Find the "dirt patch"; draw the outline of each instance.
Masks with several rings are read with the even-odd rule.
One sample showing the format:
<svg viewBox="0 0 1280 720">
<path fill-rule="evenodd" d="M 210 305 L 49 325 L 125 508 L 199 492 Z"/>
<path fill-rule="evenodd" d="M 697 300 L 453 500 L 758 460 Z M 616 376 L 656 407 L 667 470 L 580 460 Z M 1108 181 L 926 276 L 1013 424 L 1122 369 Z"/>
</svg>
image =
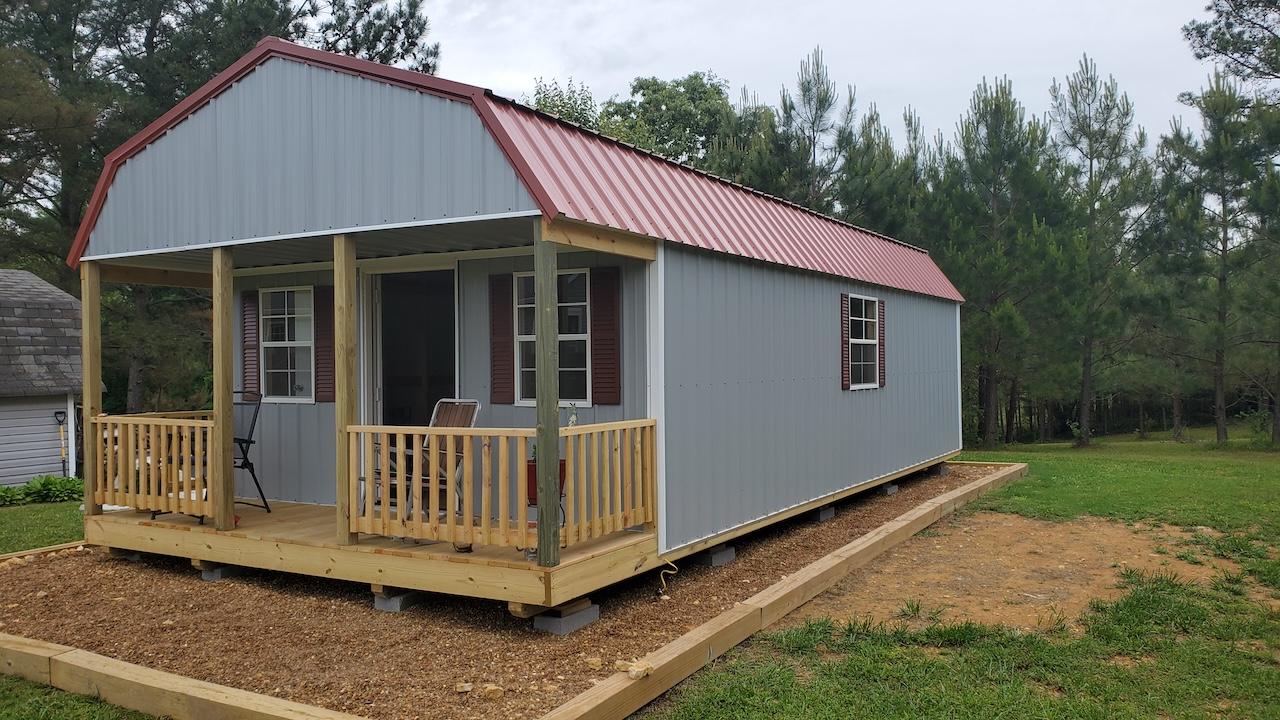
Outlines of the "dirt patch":
<svg viewBox="0 0 1280 720">
<path fill-rule="evenodd" d="M 438 595 L 406 612 L 392 615 L 373 611 L 368 586 L 259 571 L 221 583 L 203 583 L 185 560 L 155 557 L 139 564 L 110 558 L 102 551 L 62 554 L 0 569 L 0 631 L 66 644 L 158 669 L 298 701 L 378 718 L 527 718 L 539 716 L 611 674 L 615 660 L 641 657 L 816 559 L 891 520 L 924 501 L 991 473 L 990 466 L 952 465 L 950 474 L 901 481 L 896 495 L 867 492 L 839 504 L 835 520 L 820 524 L 801 519 L 784 522 L 734 542 L 739 559 L 719 569 L 680 562 L 680 572 L 668 580 L 670 600 L 657 599 L 658 578 L 653 572 L 591 595 L 601 606 L 602 620 L 563 639 L 532 631 L 530 622 L 511 618 L 503 603 Z M 492 682 L 505 690 L 497 700 L 455 690 L 461 682 L 479 689 Z"/>
<path fill-rule="evenodd" d="M 1026 629 L 1045 629 L 1060 623 L 1079 631 L 1078 619 L 1093 598 L 1112 599 L 1120 595 L 1117 572 L 1123 568 L 1173 572 L 1186 579 L 1209 581 L 1220 569 L 1239 570 L 1231 561 L 1202 556 L 1202 564 L 1192 564 L 1175 556 L 1188 534 L 1177 528 L 1136 524 L 1132 526 L 1091 517 L 1067 522 L 1051 522 L 987 512 L 945 519 L 924 535 L 919 535 L 891 550 L 872 565 L 855 572 L 790 615 L 785 622 L 796 623 L 810 617 L 854 618 L 871 617 L 877 620 L 919 622 L 969 620 Z M 902 612 L 905 606 L 918 604 L 919 612 Z"/>
</svg>

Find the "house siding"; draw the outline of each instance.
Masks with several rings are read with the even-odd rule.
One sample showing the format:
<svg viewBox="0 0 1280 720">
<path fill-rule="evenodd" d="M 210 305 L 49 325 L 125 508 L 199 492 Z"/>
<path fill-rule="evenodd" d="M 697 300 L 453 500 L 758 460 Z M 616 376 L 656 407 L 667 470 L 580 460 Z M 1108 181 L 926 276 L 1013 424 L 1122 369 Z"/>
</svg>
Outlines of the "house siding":
<svg viewBox="0 0 1280 720">
<path fill-rule="evenodd" d="M 835 278 L 670 246 L 664 252 L 665 459 L 663 551 L 668 551 L 960 449 L 956 303 Z M 872 296 L 886 301 L 886 387 L 868 390 L 842 391 L 839 302 L 841 292 Z"/>
<path fill-rule="evenodd" d="M 86 257 L 197 247 L 271 237 L 314 234 L 392 224 L 419 223 L 535 210 L 535 203 L 470 104 L 276 57 L 264 63 L 120 167 L 90 238 Z"/>
<path fill-rule="evenodd" d="M 62 475 L 61 444 L 54 412 L 68 410 L 67 394 L 58 395 L 0 399 L 0 485 L 24 484 L 39 474 Z"/>
<path fill-rule="evenodd" d="M 335 407 L 333 403 L 279 403 L 263 401 L 256 431 L 256 442 L 249 453 L 267 498 L 310 503 L 334 504 L 336 492 L 335 467 Z M 240 359 L 242 340 L 240 329 L 242 291 L 271 287 L 332 285 L 332 272 L 306 272 L 237 278 L 234 284 L 235 322 L 233 357 L 235 361 L 235 389 L 244 388 Z M 256 499 L 256 490 L 247 471 L 236 470 L 236 496 Z M 237 429 L 246 421 L 242 409 L 237 411 Z"/>
</svg>

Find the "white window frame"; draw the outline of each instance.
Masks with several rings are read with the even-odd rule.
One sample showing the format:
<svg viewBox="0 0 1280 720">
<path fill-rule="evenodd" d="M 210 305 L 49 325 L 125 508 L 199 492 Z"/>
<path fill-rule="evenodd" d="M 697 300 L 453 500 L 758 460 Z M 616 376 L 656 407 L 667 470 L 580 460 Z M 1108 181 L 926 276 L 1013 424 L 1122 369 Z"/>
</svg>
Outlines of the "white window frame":
<svg viewBox="0 0 1280 720">
<path fill-rule="evenodd" d="M 316 316 L 316 296 L 313 285 L 266 287 L 258 289 L 258 304 L 259 386 L 262 402 L 267 403 L 294 404 L 315 404 L 316 388 L 316 351 L 315 342 L 317 329 Z M 307 397 L 274 396 L 266 394 L 267 384 L 266 352 L 268 348 L 281 347 L 300 347 L 304 345 L 303 341 L 267 341 L 263 339 L 265 323 L 264 314 L 267 307 L 265 296 L 272 293 L 286 291 L 308 291 L 311 296 L 311 338 L 305 343 L 310 349 L 311 373 L 311 394 Z"/>
<path fill-rule="evenodd" d="M 869 318 L 860 316 L 855 318 L 852 313 L 852 301 L 846 305 L 844 321 L 847 329 L 851 321 L 855 320 L 864 321 L 873 321 L 875 329 L 875 339 L 869 339 L 854 338 L 853 333 L 849 331 L 849 364 L 850 390 L 874 389 L 879 387 L 879 346 L 882 336 L 879 317 L 879 299 L 875 297 L 853 294 L 847 294 L 848 301 L 858 299 L 875 304 L 875 317 Z M 854 345 L 869 345 L 875 348 L 872 365 L 873 369 L 873 381 L 869 383 L 853 383 L 855 377 L 853 367 L 864 364 L 855 361 L 853 349 Z"/>
<path fill-rule="evenodd" d="M 557 280 L 560 275 L 583 274 L 586 284 L 586 333 L 576 334 L 562 334 L 558 332 L 558 307 L 576 305 L 580 303 L 560 303 L 557 296 L 557 350 L 559 341 L 583 340 L 586 344 L 586 399 L 559 399 L 559 408 L 592 408 L 592 365 L 590 332 L 591 326 L 591 302 L 590 291 L 591 285 L 590 268 L 572 268 L 557 270 Z M 523 335 L 519 333 L 519 310 L 522 306 L 519 301 L 519 282 L 521 277 L 532 277 L 534 273 L 530 272 L 513 273 L 513 301 L 512 306 L 514 337 L 514 372 L 515 406 L 536 407 L 536 399 L 523 399 L 521 391 L 520 343 L 525 342 L 536 341 L 536 334 Z M 537 319 L 535 310 L 535 332 Z M 557 366 L 557 373 L 561 370 Z"/>
</svg>

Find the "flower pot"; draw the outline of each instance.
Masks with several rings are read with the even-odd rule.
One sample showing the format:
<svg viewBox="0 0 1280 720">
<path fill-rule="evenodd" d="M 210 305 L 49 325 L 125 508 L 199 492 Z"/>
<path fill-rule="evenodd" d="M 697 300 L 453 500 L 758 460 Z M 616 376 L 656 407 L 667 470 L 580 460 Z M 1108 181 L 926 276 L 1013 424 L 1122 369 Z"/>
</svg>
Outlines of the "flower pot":
<svg viewBox="0 0 1280 720">
<path fill-rule="evenodd" d="M 535 499 L 538 495 L 537 490 L 537 461 L 533 459 L 529 459 L 526 465 L 526 497 L 531 505 L 538 504 Z M 564 491 L 566 470 L 565 459 L 559 460 L 559 472 L 558 474 L 560 495 L 563 495 Z"/>
</svg>

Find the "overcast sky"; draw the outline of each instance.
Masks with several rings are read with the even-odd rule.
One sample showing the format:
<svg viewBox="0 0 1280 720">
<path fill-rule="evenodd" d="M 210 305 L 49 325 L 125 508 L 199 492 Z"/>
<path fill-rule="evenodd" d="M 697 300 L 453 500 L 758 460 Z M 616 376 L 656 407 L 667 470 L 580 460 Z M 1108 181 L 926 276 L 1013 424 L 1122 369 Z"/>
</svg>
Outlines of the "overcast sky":
<svg viewBox="0 0 1280 720">
<path fill-rule="evenodd" d="M 838 86 L 855 85 L 859 111 L 873 102 L 899 138 L 901 110 L 908 104 L 916 108 L 930 134 L 941 128 L 949 138 L 976 85 L 985 77 L 1009 76 L 1020 100 L 1036 115 L 1046 111 L 1050 81 L 1073 72 L 1082 53 L 1088 53 L 1134 100 L 1139 121 L 1153 139 L 1167 130 L 1171 116 L 1186 113 L 1176 94 L 1202 86 L 1211 68 L 1193 58 L 1179 30 L 1190 18 L 1203 16 L 1206 0 L 921 0 L 828 2 L 733 0 L 599 0 L 577 3 L 532 0 L 428 0 L 433 39 L 442 43 L 441 76 L 481 86 L 518 99 L 531 94 L 534 78 L 574 79 L 587 83 L 598 101 L 627 93 L 628 83 L 636 76 L 678 77 L 694 70 L 711 70 L 730 83 L 730 98 L 736 102 L 743 85 L 771 104 L 784 84 L 793 87 L 800 61 L 816 44 L 821 46 Z"/>
</svg>

